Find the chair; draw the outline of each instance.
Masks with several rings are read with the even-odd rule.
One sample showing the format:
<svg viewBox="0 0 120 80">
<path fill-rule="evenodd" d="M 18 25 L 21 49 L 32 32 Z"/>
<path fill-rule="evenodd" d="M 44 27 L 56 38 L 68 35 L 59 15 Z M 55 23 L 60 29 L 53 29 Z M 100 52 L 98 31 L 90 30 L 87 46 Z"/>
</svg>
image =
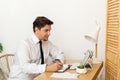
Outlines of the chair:
<svg viewBox="0 0 120 80">
<path fill-rule="evenodd" d="M 10 69 L 10 65 L 11 67 L 14 63 L 14 54 L 0 54 L 0 67 L 2 75 L 3 78 L 4 76 L 5 80 L 7 80 L 7 79 L 9 75 Z M 0 80 L 1 80 L 1 79 L 0 78 Z M 2 78 L 2 80 L 3 80 L 3 79 Z"/>
</svg>

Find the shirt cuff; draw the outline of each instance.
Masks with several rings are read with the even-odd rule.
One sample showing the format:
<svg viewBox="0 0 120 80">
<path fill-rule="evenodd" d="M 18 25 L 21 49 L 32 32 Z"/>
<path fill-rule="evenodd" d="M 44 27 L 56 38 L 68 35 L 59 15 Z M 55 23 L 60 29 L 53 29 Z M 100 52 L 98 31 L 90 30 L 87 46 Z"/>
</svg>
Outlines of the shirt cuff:
<svg viewBox="0 0 120 80">
<path fill-rule="evenodd" d="M 46 68 L 46 64 L 42 64 L 38 66 L 39 68 L 39 72 L 41 73 L 45 72 Z"/>
</svg>

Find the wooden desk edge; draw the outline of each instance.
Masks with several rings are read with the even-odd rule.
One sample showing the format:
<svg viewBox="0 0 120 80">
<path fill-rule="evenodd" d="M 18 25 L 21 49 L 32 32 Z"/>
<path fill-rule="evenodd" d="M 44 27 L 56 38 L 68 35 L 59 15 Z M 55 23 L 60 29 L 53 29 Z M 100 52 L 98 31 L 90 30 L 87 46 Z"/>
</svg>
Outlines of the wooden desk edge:
<svg viewBox="0 0 120 80">
<path fill-rule="evenodd" d="M 93 80 L 97 80 L 96 79 L 98 76 L 103 66 L 103 61 L 102 61 L 100 66 L 97 72 L 96 73 L 96 74 L 93 78 Z"/>
</svg>

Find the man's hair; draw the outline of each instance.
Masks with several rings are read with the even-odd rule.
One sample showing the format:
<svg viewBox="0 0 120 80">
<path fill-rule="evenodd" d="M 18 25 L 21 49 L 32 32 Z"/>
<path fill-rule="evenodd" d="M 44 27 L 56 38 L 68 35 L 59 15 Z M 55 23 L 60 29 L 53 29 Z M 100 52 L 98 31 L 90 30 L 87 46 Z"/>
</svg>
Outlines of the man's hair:
<svg viewBox="0 0 120 80">
<path fill-rule="evenodd" d="M 38 16 L 33 23 L 33 29 L 34 33 L 35 31 L 36 26 L 39 30 L 40 29 L 46 25 L 52 25 L 54 23 L 52 21 L 47 18 L 43 16 Z"/>
</svg>

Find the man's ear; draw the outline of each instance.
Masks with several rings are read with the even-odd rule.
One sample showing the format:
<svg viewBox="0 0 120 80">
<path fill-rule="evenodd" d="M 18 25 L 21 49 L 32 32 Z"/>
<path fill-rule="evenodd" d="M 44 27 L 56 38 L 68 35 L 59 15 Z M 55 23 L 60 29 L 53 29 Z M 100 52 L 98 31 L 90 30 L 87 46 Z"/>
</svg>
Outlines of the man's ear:
<svg viewBox="0 0 120 80">
<path fill-rule="evenodd" d="M 35 27 L 35 32 L 38 32 L 36 31 L 41 30 L 37 27 Z"/>
</svg>

